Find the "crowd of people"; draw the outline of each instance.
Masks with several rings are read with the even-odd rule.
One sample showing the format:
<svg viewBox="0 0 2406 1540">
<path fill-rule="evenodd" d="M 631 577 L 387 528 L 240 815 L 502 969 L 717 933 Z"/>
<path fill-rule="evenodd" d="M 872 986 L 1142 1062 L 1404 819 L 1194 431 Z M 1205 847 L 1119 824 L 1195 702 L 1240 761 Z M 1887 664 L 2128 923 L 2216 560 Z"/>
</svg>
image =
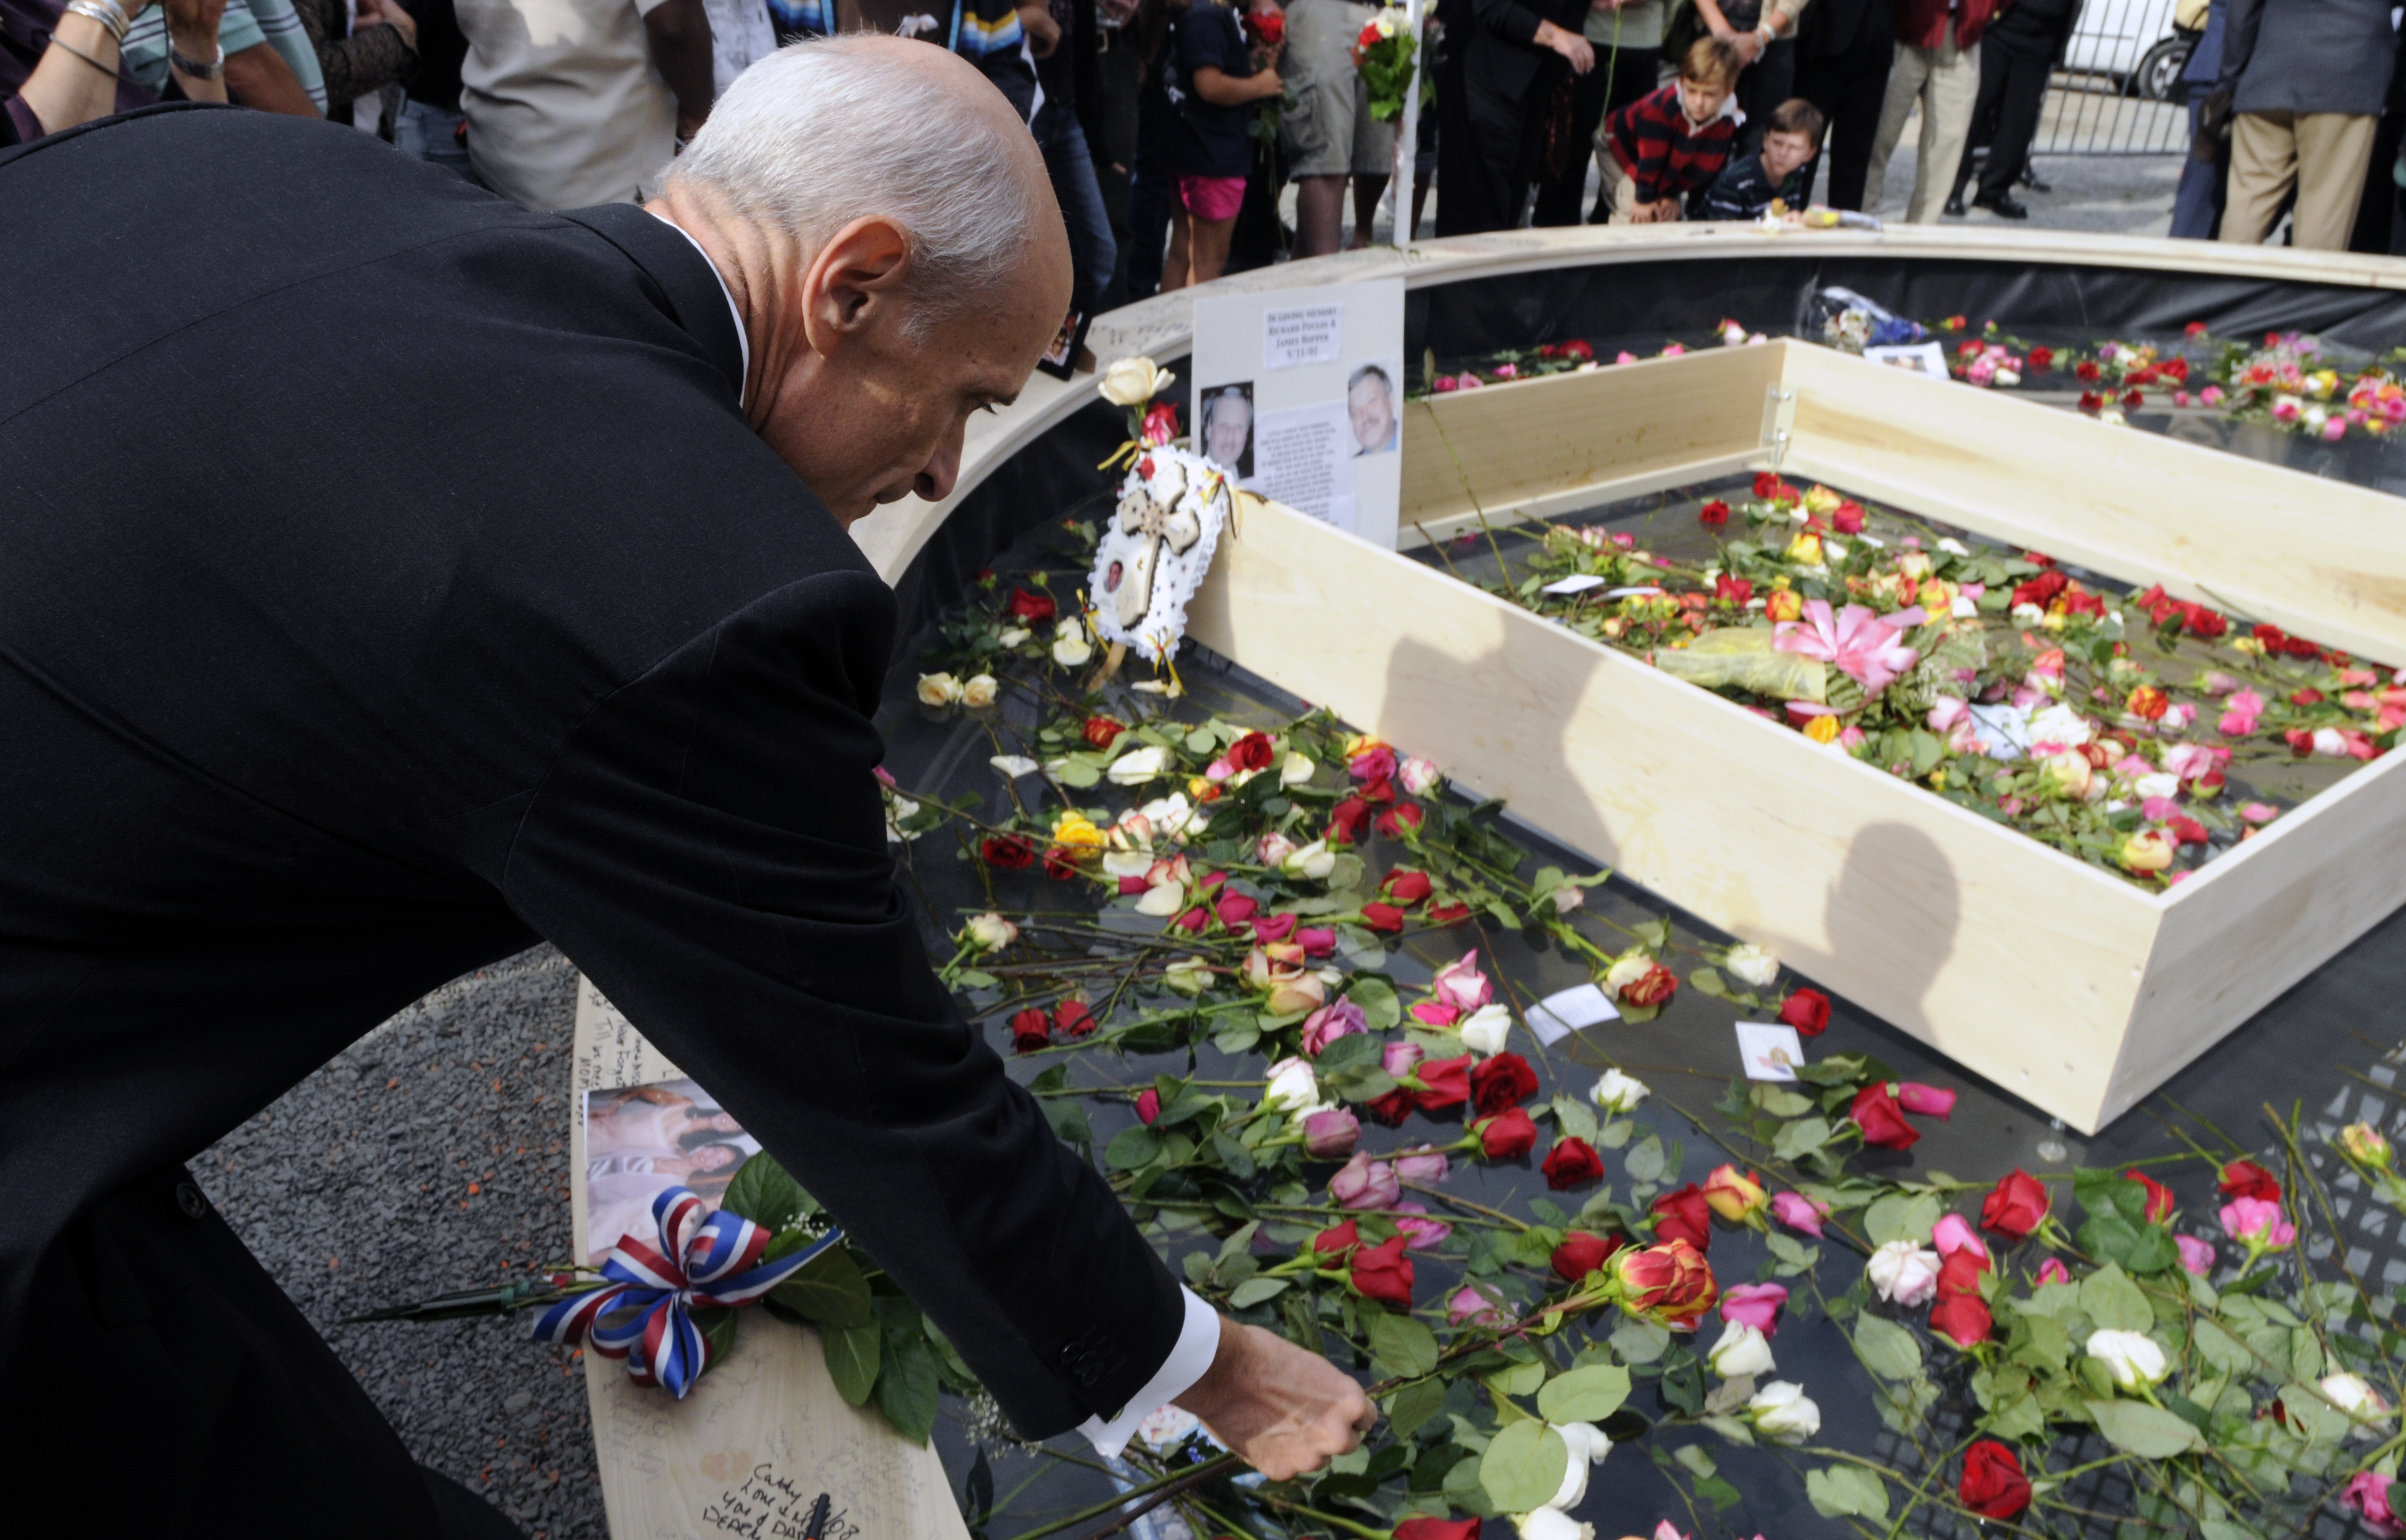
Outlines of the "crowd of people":
<svg viewBox="0 0 2406 1540">
<path fill-rule="evenodd" d="M 375 133 L 400 149 L 534 208 L 560 209 L 642 198 L 735 78 L 756 60 L 795 41 L 858 27 L 895 32 L 959 52 L 1006 96 L 1040 143 L 1076 262 L 1072 318 L 1232 271 L 1366 243 L 1397 158 L 1395 113 L 1377 114 L 1358 58 L 1375 7 L 1353 0 L 961 0 L 922 11 L 923 0 L 548 0 L 539 15 L 526 0 L 0 0 L 0 145 L 35 138 L 112 112 L 176 97 L 328 118 Z M 1905 219 L 1925 223 L 1977 206 L 2009 220 L 2029 218 L 2017 187 L 2044 188 L 2031 159 L 2045 97 L 2084 0 L 1433 0 L 1423 58 L 1434 91 L 1414 144 L 1416 232 L 1435 186 L 1435 234 L 1593 222 L 1757 219 L 1775 203 L 1875 210 L 1907 126 L 1920 123 Z M 2397 35 L 2387 0 L 2179 0 L 2180 23 L 2198 39 L 2185 74 L 2193 137 L 2172 233 L 2259 243 L 2286 220 L 2296 246 L 2387 251 L 2398 202 Z M 1295 190 L 1291 231 L 1280 215 L 1287 185 Z"/>
</svg>

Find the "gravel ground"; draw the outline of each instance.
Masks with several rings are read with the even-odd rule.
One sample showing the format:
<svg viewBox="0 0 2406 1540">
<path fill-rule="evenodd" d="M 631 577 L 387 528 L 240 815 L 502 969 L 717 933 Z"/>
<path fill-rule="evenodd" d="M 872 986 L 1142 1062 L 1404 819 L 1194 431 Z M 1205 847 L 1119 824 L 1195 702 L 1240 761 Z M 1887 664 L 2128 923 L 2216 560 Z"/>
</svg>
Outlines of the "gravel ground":
<svg viewBox="0 0 2406 1540">
<path fill-rule="evenodd" d="M 191 1164 L 207 1194 L 397 1427 L 414 1456 L 486 1496 L 538 1540 L 607 1535 L 581 1367 L 561 1349 L 527 1340 L 525 1321 L 338 1325 L 340 1319 L 397 1301 L 502 1281 L 512 1269 L 564 1260 L 571 1250 L 565 1089 L 573 1023 L 575 969 L 547 946 L 450 983 L 379 1026 Z"/>
</svg>

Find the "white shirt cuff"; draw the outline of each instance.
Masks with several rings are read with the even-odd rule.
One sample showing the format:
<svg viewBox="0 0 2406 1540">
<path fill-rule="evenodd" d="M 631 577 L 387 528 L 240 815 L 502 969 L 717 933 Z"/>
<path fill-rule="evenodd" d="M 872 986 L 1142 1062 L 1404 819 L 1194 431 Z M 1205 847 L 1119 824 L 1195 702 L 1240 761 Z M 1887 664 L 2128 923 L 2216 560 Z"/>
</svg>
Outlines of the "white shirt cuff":
<svg viewBox="0 0 2406 1540">
<path fill-rule="evenodd" d="M 1092 1416 L 1077 1429 L 1104 1458 L 1117 1457 L 1126 1446 L 1139 1423 L 1196 1383 L 1215 1360 L 1222 1322 L 1216 1309 L 1182 1284 L 1186 1314 L 1179 1339 L 1159 1369 L 1110 1422 Z"/>
</svg>

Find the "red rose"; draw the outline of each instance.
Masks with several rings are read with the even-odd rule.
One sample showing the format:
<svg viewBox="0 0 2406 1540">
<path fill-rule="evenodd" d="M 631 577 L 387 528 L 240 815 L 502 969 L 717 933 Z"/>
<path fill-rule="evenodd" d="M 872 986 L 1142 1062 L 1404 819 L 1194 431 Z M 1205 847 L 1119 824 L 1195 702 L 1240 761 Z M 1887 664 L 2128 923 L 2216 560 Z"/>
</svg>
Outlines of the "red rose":
<svg viewBox="0 0 2406 1540">
<path fill-rule="evenodd" d="M 1410 1236 L 1400 1233 L 1386 1243 L 1355 1250 L 1352 1263 L 1350 1279 L 1354 1291 L 1366 1297 L 1408 1311 L 1412 1303 L 1413 1264 L 1405 1251 Z"/>
<path fill-rule="evenodd" d="M 1379 816 L 1376 822 L 1377 830 L 1383 837 L 1394 840 L 1403 840 L 1417 832 L 1422 825 L 1423 815 L 1422 809 L 1415 804 L 1404 803 Z"/>
<path fill-rule="evenodd" d="M 1390 873 L 1382 887 L 1387 897 L 1394 904 L 1408 906 L 1428 897 L 1433 887 L 1431 880 L 1424 872 L 1405 869 L 1396 869 Z"/>
<path fill-rule="evenodd" d="M 2285 645 L 2287 639 L 2286 633 L 2273 625 L 2258 623 L 2252 628 L 2250 633 L 2252 639 L 2264 644 L 2268 650 L 2278 649 Z"/>
<path fill-rule="evenodd" d="M 2144 404 L 2144 398 L 2142 391 L 2134 389 L 2126 391 L 2122 398 L 2122 404 L 2135 410 Z"/>
<path fill-rule="evenodd" d="M 2043 372 L 2050 368 L 2054 360 L 2054 355 L 2050 347 L 2044 346 L 2031 347 L 2027 357 L 2028 363 L 2031 372 Z"/>
<path fill-rule="evenodd" d="M 1974 1442 L 1966 1452 L 1958 1494 L 1963 1506 L 1987 1518 L 2008 1521 L 2026 1511 L 2032 1497 L 2032 1488 L 2017 1457 L 2008 1446 L 1990 1438 Z"/>
<path fill-rule="evenodd" d="M 1108 750 L 1116 737 L 1126 730 L 1125 725 L 1107 716 L 1097 715 L 1087 718 L 1083 728 L 1083 735 L 1089 745 L 1097 750 Z"/>
<path fill-rule="evenodd" d="M 2095 383 L 2101 378 L 2102 371 L 2098 363 L 2092 360 L 2082 360 L 2073 367 L 2076 377 L 2084 383 Z"/>
<path fill-rule="evenodd" d="M 1379 1122 L 1390 1127 L 1400 1126 L 1411 1110 L 1413 1092 L 1399 1088 L 1365 1104 L 1365 1109 Z"/>
<path fill-rule="evenodd" d="M 1649 1207 L 1656 1217 L 1655 1236 L 1657 1243 L 1682 1240 L 1701 1252 L 1708 1251 L 1712 1236 L 1710 1209 L 1698 1185 L 1691 1182 L 1677 1190 L 1657 1197 Z"/>
<path fill-rule="evenodd" d="M 1779 1010 L 1776 1020 L 1796 1029 L 1802 1037 L 1820 1036 L 1826 1029 L 1831 1012 L 1831 1004 L 1828 996 L 1818 990 L 1807 987 L 1798 989 L 1790 996 Z"/>
<path fill-rule="evenodd" d="M 1501 1053 L 1470 1071 L 1472 1100 L 1478 1116 L 1494 1115 L 1523 1103 L 1538 1090 L 1538 1079 L 1524 1058 L 1516 1053 Z"/>
<path fill-rule="evenodd" d="M 2202 845 L 2209 842 L 2210 833 L 2201 822 L 2186 816 L 2176 815 L 2169 821 L 2169 828 L 2177 841 L 2184 845 Z"/>
<path fill-rule="evenodd" d="M 1366 926 L 1375 932 L 1389 934 L 1399 933 L 1404 926 L 1406 917 L 1400 909 L 1389 904 L 1377 902 L 1364 904 L 1362 911 Z"/>
<path fill-rule="evenodd" d="M 2180 384 L 2187 384 L 2191 366 L 2186 358 L 2176 357 L 2158 363 L 2156 367 L 2157 373 Z"/>
<path fill-rule="evenodd" d="M 1864 527 L 1864 509 L 1851 499 L 1841 502 L 1832 515 L 1832 524 L 1836 532 L 1847 534 L 1860 534 Z"/>
<path fill-rule="evenodd" d="M 2267 1170 L 2255 1163 L 2243 1159 L 2231 1162 L 2223 1168 L 2218 1184 L 2221 1194 L 2230 1197 L 2247 1197 L 2276 1204 L 2283 1200 L 2283 1190 L 2278 1180 Z"/>
<path fill-rule="evenodd" d="M 1860 1126 L 1865 1145 L 1901 1150 L 1910 1148 L 1922 1136 L 1903 1116 L 1886 1082 L 1868 1085 L 1856 1095 L 1847 1115 Z"/>
<path fill-rule="evenodd" d="M 2228 621 L 2221 614 L 2201 605 L 2191 605 L 2186 613 L 2186 625 L 2190 633 L 2203 639 L 2217 639 L 2227 632 Z"/>
<path fill-rule="evenodd" d="M 1539 1130 L 1525 1110 L 1516 1106 L 1511 1107 L 1476 1125 L 1483 1156 L 1492 1159 L 1518 1159 L 1533 1150 Z"/>
<path fill-rule="evenodd" d="M 1256 918 L 1252 923 L 1252 930 L 1254 940 L 1261 943 L 1274 943 L 1287 941 L 1295 933 L 1299 921 L 1297 916 L 1288 913 Z"/>
<path fill-rule="evenodd" d="M 2171 1215 L 2178 1206 L 2172 1191 L 2136 1169 L 2130 1169 L 2124 1172 L 2125 1179 L 2140 1183 L 2146 1192 L 2144 1217 L 2149 1222 L 2160 1222 Z"/>
<path fill-rule="evenodd" d="M 2326 698 L 2319 690 L 2308 686 L 2300 688 L 2290 693 L 2288 699 L 2291 704 L 2301 707 L 2323 703 Z"/>
<path fill-rule="evenodd" d="M 2305 639 L 2292 636 L 2286 639 L 2282 644 L 2282 650 L 2287 656 L 2295 658 L 2313 659 L 2320 655 L 2320 650 L 2314 643 Z"/>
<path fill-rule="evenodd" d="M 1047 1047 L 1050 1041 L 1051 1019 L 1047 1012 L 1039 1008 L 1029 1008 L 1015 1013 L 1010 1020 L 1014 1050 L 1022 1053 Z"/>
<path fill-rule="evenodd" d="M 1592 360 L 1595 355 L 1592 346 L 1584 339 L 1572 339 L 1560 345 L 1558 350 L 1559 356 L 1582 361 Z M 1398 1540 L 1406 1540 L 1399 1532 Z"/>
<path fill-rule="evenodd" d="M 1753 597 L 1753 586 L 1750 580 L 1732 577 L 1725 573 L 1716 579 L 1715 599 L 1743 606 Z"/>
<path fill-rule="evenodd" d="M 1253 898 L 1240 893 L 1224 891 L 1213 905 L 1216 916 L 1224 926 L 1232 930 L 1245 926 L 1259 911 L 1259 903 Z"/>
<path fill-rule="evenodd" d="M 1371 817 L 1371 806 L 1360 795 L 1350 794 L 1336 804 L 1332 810 L 1330 820 L 1323 832 L 1323 838 L 1341 842 L 1358 842 Z"/>
<path fill-rule="evenodd" d="M 1312 1246 L 1314 1252 L 1321 1255 L 1337 1255 L 1351 1252 L 1359 1246 L 1358 1227 L 1355 1221 L 1350 1219 L 1340 1224 L 1322 1231 L 1313 1239 Z"/>
<path fill-rule="evenodd" d="M 1271 764 L 1274 752 L 1271 741 L 1267 734 L 1256 730 L 1241 737 L 1231 745 L 1224 758 L 1233 770 L 1240 771 L 1265 770 Z"/>
<path fill-rule="evenodd" d="M 1422 1087 L 1412 1095 L 1413 1103 L 1422 1111 L 1434 1111 L 1463 1104 L 1469 1099 L 1468 1070 L 1473 1056 L 1465 1054 L 1456 1058 L 1421 1062 L 1412 1072 Z"/>
<path fill-rule="evenodd" d="M 2016 607 L 2026 602 L 2044 609 L 2069 586 L 2069 578 L 2059 571 L 2047 571 L 2016 587 L 2009 601 Z"/>
<path fill-rule="evenodd" d="M 2022 1240 L 2035 1230 L 2050 1210 L 2050 1197 L 2045 1186 L 2017 1168 L 2000 1180 L 1981 1203 L 1981 1225 L 2013 1241 Z"/>
<path fill-rule="evenodd" d="M 1158 1088 L 1149 1087 L 1138 1095 L 1136 1102 L 1136 1110 L 1141 1123 L 1151 1125 L 1156 1122 L 1160 1110 Z"/>
<path fill-rule="evenodd" d="M 2096 412 L 2102 407 L 2103 399 L 2100 393 L 2092 391 L 2084 391 L 2079 394 L 2076 403 L 2077 409 L 2084 412 Z"/>
<path fill-rule="evenodd" d="M 1988 1339 L 1993 1330 L 1993 1317 L 1979 1291 L 1979 1277 L 1989 1269 L 1988 1260 L 1975 1249 L 1965 1247 L 1948 1254 L 1942 1264 L 1931 1322 L 1932 1328 L 1963 1349 Z"/>
<path fill-rule="evenodd" d="M 1012 869 L 1023 869 L 1031 865 L 1037 857 L 1030 842 L 1018 837 L 1006 835 L 988 837 L 982 842 L 981 852 L 985 861 L 994 867 Z"/>
<path fill-rule="evenodd" d="M 1072 1038 L 1082 1038 L 1094 1032 L 1098 1024 L 1091 1014 L 1087 1003 L 1082 999 L 1072 996 L 1064 998 L 1056 1007 L 1054 1017 L 1055 1028 Z"/>
<path fill-rule="evenodd" d="M 1457 901 L 1435 906 L 1429 911 L 1428 918 L 1437 925 L 1450 926 L 1465 921 L 1470 916 L 1467 904 Z"/>
<path fill-rule="evenodd" d="M 1024 588 L 1015 587 L 1006 608 L 1009 614 L 1031 625 L 1054 619 L 1057 609 L 1054 600 L 1048 596 L 1032 593 Z"/>
<path fill-rule="evenodd" d="M 1731 509 L 1725 501 L 1715 499 L 1705 502 L 1700 507 L 1697 516 L 1700 524 L 1707 528 L 1718 529 L 1725 526 L 1730 516 Z"/>
<path fill-rule="evenodd" d="M 1601 1236 L 1574 1229 L 1551 1253 L 1550 1265 L 1557 1276 L 1573 1283 L 1603 1266 L 1607 1260 L 1628 1243 L 1625 1236 Z"/>
<path fill-rule="evenodd" d="M 1567 1191 L 1594 1182 L 1604 1176 L 1604 1165 L 1596 1151 L 1587 1141 L 1575 1137 L 1565 1137 L 1557 1141 L 1541 1166 L 1550 1189 Z"/>
<path fill-rule="evenodd" d="M 1479 1540 L 1482 1521 L 1477 1518 L 1456 1520 L 1421 1517 L 1404 1520 L 1394 1529 L 1394 1540 Z"/>
<path fill-rule="evenodd" d="M 1621 986 L 1618 996 L 1622 1002 L 1638 1007 L 1658 1006 L 1667 1002 L 1677 991 L 1678 984 L 1677 975 L 1657 962 L 1636 980 Z"/>
</svg>

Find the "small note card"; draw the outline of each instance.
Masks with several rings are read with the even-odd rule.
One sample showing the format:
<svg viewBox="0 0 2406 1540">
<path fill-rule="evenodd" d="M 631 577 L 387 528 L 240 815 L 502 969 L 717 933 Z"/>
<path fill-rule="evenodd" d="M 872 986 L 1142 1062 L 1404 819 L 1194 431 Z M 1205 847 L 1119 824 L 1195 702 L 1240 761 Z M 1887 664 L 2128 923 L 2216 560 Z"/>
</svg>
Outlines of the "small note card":
<svg viewBox="0 0 2406 1540">
<path fill-rule="evenodd" d="M 1798 1078 L 1794 1070 L 1805 1062 L 1796 1029 L 1777 1023 L 1737 1022 L 1735 1027 L 1746 1075 L 1750 1080 L 1773 1081 L 1795 1081 Z"/>
<path fill-rule="evenodd" d="M 1550 1046 L 1573 1031 L 1619 1018 L 1618 1010 L 1599 985 L 1590 982 L 1549 996 L 1526 1013 L 1527 1024 L 1544 1045 Z"/>
</svg>

